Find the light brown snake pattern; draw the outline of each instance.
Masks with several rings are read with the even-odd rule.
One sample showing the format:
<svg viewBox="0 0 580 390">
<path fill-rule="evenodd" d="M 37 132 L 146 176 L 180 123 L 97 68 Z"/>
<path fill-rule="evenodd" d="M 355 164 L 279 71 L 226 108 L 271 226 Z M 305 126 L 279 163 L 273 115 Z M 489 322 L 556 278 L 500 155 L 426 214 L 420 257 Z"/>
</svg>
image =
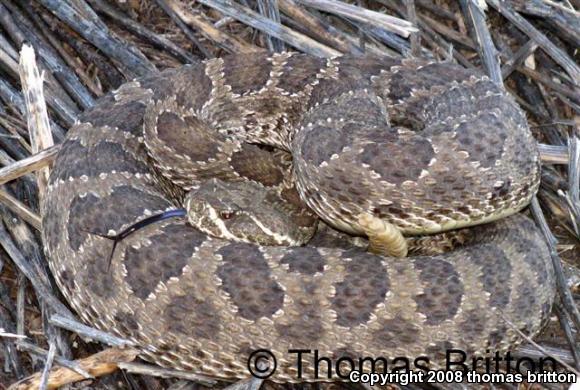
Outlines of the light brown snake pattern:
<svg viewBox="0 0 580 390">
<path fill-rule="evenodd" d="M 66 299 L 86 323 L 137 342 L 142 348 L 142 356 L 161 365 L 221 377 L 248 378 L 246 360 L 250 351 L 266 347 L 278 357 L 278 369 L 272 380 L 297 382 L 295 358 L 286 351 L 291 348 L 317 349 L 322 356 L 429 357 L 434 361 L 448 348 L 459 348 L 472 355 L 514 347 L 521 339 L 503 318 L 531 337 L 538 332 L 550 312 L 554 294 L 554 279 L 547 248 L 534 224 L 520 213 L 503 219 L 524 207 L 539 186 L 539 156 L 523 114 L 513 99 L 484 76 L 453 64 L 371 57 L 322 59 L 286 52 L 269 57 L 261 54 L 215 59 L 130 82 L 100 100 L 69 132 L 53 168 L 44 206 L 44 238 L 52 271 Z M 270 247 L 211 238 L 176 218 L 151 225 L 120 242 L 109 270 L 106 261 L 113 242 L 97 235 L 118 232 L 145 217 L 177 206 L 158 177 L 159 170 L 186 189 L 209 177 L 261 182 L 273 187 L 284 180 L 282 169 L 254 170 L 273 154 L 245 142 L 265 144 L 291 152 L 299 194 L 316 213 L 332 225 L 361 234 L 356 218 L 363 213 L 382 218 L 410 234 L 439 231 L 504 218 L 499 221 L 466 229 L 465 244 L 447 254 L 396 259 L 369 254 L 357 248 Z M 305 366 L 305 380 L 312 380 L 312 366 Z M 299 204 L 296 193 L 286 196 Z"/>
</svg>

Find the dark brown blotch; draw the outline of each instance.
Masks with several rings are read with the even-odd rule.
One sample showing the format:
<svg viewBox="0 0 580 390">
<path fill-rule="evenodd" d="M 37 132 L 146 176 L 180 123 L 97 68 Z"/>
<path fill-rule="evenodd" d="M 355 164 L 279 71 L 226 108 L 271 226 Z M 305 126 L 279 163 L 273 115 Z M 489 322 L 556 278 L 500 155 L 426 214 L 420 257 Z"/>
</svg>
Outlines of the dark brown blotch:
<svg viewBox="0 0 580 390">
<path fill-rule="evenodd" d="M 259 95 L 243 101 L 244 112 L 237 116 L 241 116 L 244 123 L 244 127 L 250 132 L 255 131 L 261 123 L 266 129 L 270 128 L 281 129 L 287 129 L 293 125 L 296 118 L 295 112 L 299 109 L 296 103 L 291 103 L 282 99 L 266 95 Z M 283 118 L 289 119 L 292 125 L 285 123 Z"/>
<path fill-rule="evenodd" d="M 270 268 L 265 258 L 256 245 L 244 243 L 233 243 L 222 247 L 217 253 L 224 259 L 217 271 L 217 276 L 222 280 L 222 289 L 227 292 L 238 309 L 239 315 L 250 320 L 257 320 L 262 317 L 270 318 L 276 311 L 282 308 L 284 299 L 284 292 L 278 283 L 273 279 Z"/>
<path fill-rule="evenodd" d="M 84 259 L 92 259 L 86 262 L 86 268 L 82 272 L 82 280 L 78 284 L 85 286 L 87 290 L 102 298 L 110 298 L 114 296 L 116 284 L 112 272 L 110 272 L 108 261 L 109 255 L 112 248 L 112 243 L 109 245 L 95 245 L 85 249 Z"/>
<path fill-rule="evenodd" d="M 318 216 L 308 208 L 306 204 L 302 200 L 295 186 L 285 188 L 280 192 L 280 196 L 287 204 L 288 214 L 291 219 L 292 223 L 300 227 L 311 228 L 315 225 L 318 220 Z"/>
<path fill-rule="evenodd" d="M 345 76 L 353 74 L 358 74 L 366 76 L 367 78 L 381 74 L 381 71 L 389 71 L 391 67 L 400 64 L 400 59 L 371 54 L 367 54 L 364 56 L 342 56 L 334 60 L 338 62 L 339 76 Z"/>
<path fill-rule="evenodd" d="M 90 153 L 87 157 L 87 164 L 83 166 L 88 170 L 87 176 L 92 177 L 96 177 L 103 173 L 114 172 L 127 172 L 133 174 L 139 173 L 144 174 L 150 171 L 143 161 L 138 160 L 122 145 L 118 143 L 103 141 L 90 150 Z"/>
<path fill-rule="evenodd" d="M 290 272 L 296 272 L 305 275 L 313 275 L 318 272 L 319 273 L 323 273 L 326 261 L 315 248 L 305 247 L 296 247 L 290 249 L 282 258 L 280 261 L 281 264 L 288 264 Z"/>
<path fill-rule="evenodd" d="M 517 253 L 524 257 L 524 262 L 528 265 L 529 269 L 537 275 L 537 279 L 536 281 L 537 285 L 542 286 L 546 283 L 549 277 L 548 271 L 546 263 L 549 256 L 546 249 L 546 244 L 543 242 L 538 242 L 516 235 L 513 239 L 514 248 Z M 537 229 L 534 226 L 533 229 Z"/>
<path fill-rule="evenodd" d="M 233 93 L 242 95 L 257 91 L 265 87 L 267 82 L 270 78 L 270 73 L 272 69 L 272 63 L 268 60 L 266 56 L 253 53 L 252 55 L 232 56 L 223 57 L 224 63 L 223 63 L 225 83 L 231 86 Z"/>
<path fill-rule="evenodd" d="M 469 155 L 469 161 L 480 163 L 481 167 L 488 168 L 494 166 L 497 160 L 501 158 L 504 152 L 504 144 L 508 134 L 507 123 L 505 123 L 499 118 L 491 114 L 485 114 L 479 116 L 473 120 L 460 124 L 455 130 L 457 134 L 456 140 L 459 144 L 459 150 L 466 151 Z"/>
<path fill-rule="evenodd" d="M 126 280 L 136 296 L 145 300 L 155 289 L 159 283 L 165 282 L 171 278 L 180 276 L 183 269 L 197 249 L 206 238 L 204 234 L 193 228 L 182 223 L 174 223 L 163 228 L 156 234 L 148 238 L 150 245 L 137 248 L 129 247 L 125 250 L 125 263 L 127 271 Z"/>
<path fill-rule="evenodd" d="M 372 93 L 382 96 L 385 91 L 386 87 L 383 82 L 373 83 L 371 78 L 380 74 L 382 70 L 387 70 L 393 65 L 400 62 L 396 59 L 390 59 L 386 57 L 378 57 L 370 55 L 362 57 L 346 56 L 334 60 L 338 65 L 338 74 L 336 78 L 326 78 L 320 79 L 319 83 L 313 88 L 308 103 L 308 108 L 314 107 L 327 101 L 334 101 L 340 96 L 349 93 L 349 91 L 360 91 L 366 89 Z M 354 112 L 354 110 L 347 109 L 342 116 L 348 116 Z"/>
<path fill-rule="evenodd" d="M 389 99 L 396 104 L 400 100 L 404 100 L 411 96 L 413 90 L 422 90 L 429 89 L 435 86 L 444 85 L 453 81 L 459 81 L 467 80 L 474 72 L 457 65 L 438 63 L 433 63 L 417 69 L 416 65 L 405 65 L 395 74 L 391 77 L 389 88 Z"/>
<path fill-rule="evenodd" d="M 216 157 L 221 140 L 217 133 L 212 133 L 205 123 L 196 117 L 192 116 L 181 116 L 171 112 L 162 112 L 157 119 L 157 126 L 158 138 L 168 147 L 178 154 L 188 156 L 194 161 L 205 161 L 212 157 Z"/>
<path fill-rule="evenodd" d="M 382 179 L 394 184 L 398 185 L 406 181 L 417 181 L 423 170 L 427 170 L 430 162 L 435 154 L 432 146 L 428 140 L 419 136 L 414 136 L 403 138 L 386 131 L 384 131 L 375 135 L 376 141 L 365 146 L 360 157 L 362 162 L 369 165 L 370 169 L 380 175 Z"/>
<path fill-rule="evenodd" d="M 139 84 L 142 89 L 150 90 L 153 92 L 152 99 L 156 101 L 162 100 L 168 97 L 176 94 L 176 89 L 178 85 L 176 77 L 181 73 L 183 68 L 170 68 L 156 74 L 139 79 Z M 183 84 L 185 80 L 181 80 Z"/>
<path fill-rule="evenodd" d="M 539 305 L 537 292 L 532 284 L 525 280 L 522 280 L 518 287 L 517 285 L 518 293 L 513 305 L 519 309 L 513 314 L 517 316 L 516 321 L 519 323 L 523 323 L 523 325 L 519 327 L 519 330 L 526 334 L 530 334 L 538 320 L 539 322 L 539 315 L 543 308 Z"/>
<path fill-rule="evenodd" d="M 212 88 L 212 82 L 205 72 L 206 63 L 197 63 L 195 64 L 189 64 L 182 67 L 171 69 L 167 69 L 155 75 L 139 79 L 139 84 L 142 89 L 153 91 L 151 97 L 153 101 L 160 101 L 174 98 L 177 105 L 186 110 L 191 109 L 198 112 L 209 99 Z"/>
<path fill-rule="evenodd" d="M 328 162 L 333 154 L 340 154 L 344 147 L 351 145 L 353 135 L 343 129 L 338 129 L 322 126 L 313 126 L 305 129 L 305 136 L 301 146 L 301 153 L 304 160 L 310 164 L 318 166 L 323 162 Z"/>
<path fill-rule="evenodd" d="M 252 144 L 243 144 L 240 150 L 232 154 L 230 163 L 232 167 L 241 177 L 258 182 L 268 187 L 276 186 L 282 183 L 284 179 L 284 173 L 288 168 L 277 156 Z"/>
<path fill-rule="evenodd" d="M 426 98 L 428 101 L 430 97 L 431 102 L 426 104 L 424 110 L 427 121 L 436 126 L 442 122 L 449 122 L 449 118 L 459 118 L 463 116 L 470 118 L 476 117 L 482 113 L 488 113 L 493 111 L 500 112 L 504 120 L 508 120 L 510 113 L 503 110 L 506 105 L 506 99 L 495 94 L 500 93 L 497 87 L 490 81 L 484 81 L 480 80 L 457 88 L 438 90 L 435 96 L 431 95 Z M 486 95 L 491 92 L 493 95 Z"/>
<path fill-rule="evenodd" d="M 71 177 L 79 177 L 79 165 L 85 165 L 85 160 L 89 150 L 81 144 L 81 142 L 77 140 L 73 140 L 69 139 L 64 141 L 56 158 L 53 169 L 52 168 L 49 180 L 49 184 L 53 184 L 60 179 L 65 180 Z"/>
<path fill-rule="evenodd" d="M 381 262 L 381 257 L 355 249 L 344 251 L 342 257 L 352 259 L 344 262 L 346 276 L 343 280 L 335 285 L 335 295 L 331 300 L 331 307 L 337 314 L 336 324 L 340 326 L 351 327 L 366 323 L 370 318 L 371 313 L 374 311 L 377 305 L 383 302 L 390 287 L 390 281 L 387 271 Z"/>
<path fill-rule="evenodd" d="M 107 235 L 111 229 L 117 232 L 125 225 L 134 222 L 143 215 L 145 209 L 159 212 L 171 206 L 170 202 L 159 196 L 151 194 L 130 186 L 120 186 L 114 188 L 109 196 L 102 198 L 89 192 L 86 196 L 76 196 L 72 201 L 70 206 L 69 221 L 67 227 L 70 247 L 74 250 L 78 250 L 89 234 Z"/>
<path fill-rule="evenodd" d="M 492 307 L 503 308 L 509 303 L 511 291 L 511 274 L 512 268 L 509 260 L 503 250 L 497 246 L 492 244 L 481 244 L 470 247 L 469 254 L 471 261 L 481 268 L 482 272 L 480 279 L 483 285 L 484 291 L 490 294 L 490 304 Z"/>
<path fill-rule="evenodd" d="M 364 80 L 360 78 L 359 72 L 354 73 L 356 74 L 346 75 L 338 79 L 321 79 L 314 89 L 312 91 L 308 103 L 307 109 L 311 109 L 319 105 L 325 104 L 330 101 L 331 102 L 350 91 L 358 90 L 365 87 L 361 85 Z"/>
<path fill-rule="evenodd" d="M 192 339 L 201 339 L 212 340 L 221 327 L 221 322 L 219 312 L 210 300 L 201 298 L 192 292 L 182 295 L 173 296 L 164 310 L 163 315 L 168 332 L 180 334 Z"/>
<path fill-rule="evenodd" d="M 188 109 L 192 109 L 197 112 L 202 109 L 205 103 L 209 100 L 212 89 L 212 84 L 211 80 L 204 71 L 205 64 L 195 64 L 197 65 L 183 67 L 180 73 L 176 76 L 177 80 L 177 91 L 172 92 L 176 94 L 176 102 L 180 107 L 184 107 Z"/>
<path fill-rule="evenodd" d="M 426 324 L 431 325 L 437 325 L 447 320 L 451 320 L 458 312 L 464 292 L 463 284 L 458 273 L 452 264 L 442 259 L 430 257 L 417 257 L 415 261 L 415 267 L 419 272 L 419 278 L 422 284 L 423 292 L 415 296 L 414 299 L 418 307 L 418 311 L 426 316 Z"/>
<path fill-rule="evenodd" d="M 107 126 L 112 128 L 117 127 L 120 131 L 129 132 L 137 136 L 141 135 L 142 131 L 143 119 L 146 107 L 144 103 L 137 101 L 123 102 L 125 103 L 117 102 L 109 95 L 88 111 L 81 115 L 79 119 L 81 123 L 89 122 L 96 127 L 100 127 Z"/>
<path fill-rule="evenodd" d="M 98 227 L 94 225 L 96 224 L 104 222 L 100 217 L 100 213 L 95 216 L 95 211 L 97 211 L 100 198 L 93 194 L 90 193 L 83 197 L 79 196 L 75 197 L 71 203 L 70 208 L 69 220 L 67 227 L 69 239 L 69 244 L 74 251 L 77 251 L 84 242 L 90 231 L 97 232 Z M 99 232 L 99 234 L 107 234 L 107 232 L 103 233 Z"/>
<path fill-rule="evenodd" d="M 373 332 L 373 338 L 376 340 L 377 348 L 381 350 L 394 350 L 397 348 L 404 348 L 416 342 L 421 332 L 421 328 L 412 322 L 404 319 L 398 315 L 392 319 L 382 321 L 381 327 Z"/>
<path fill-rule="evenodd" d="M 77 141 L 67 142 L 59 153 L 55 166 L 50 178 L 51 184 L 58 179 L 66 180 L 69 178 L 77 179 L 84 175 L 90 178 L 98 177 L 99 175 L 114 172 L 126 172 L 132 174 L 145 174 L 149 172 L 148 167 L 141 161 L 140 161 L 121 144 L 108 141 L 102 141 L 95 146 L 89 149 L 84 147 Z"/>
<path fill-rule="evenodd" d="M 296 54 L 289 58 L 282 68 L 283 73 L 278 83 L 278 87 L 291 94 L 302 92 L 306 86 L 311 85 L 317 80 L 317 75 L 322 69 L 326 67 L 326 59 Z"/>
<path fill-rule="evenodd" d="M 340 134 L 347 134 L 353 132 L 361 134 L 367 129 L 375 127 L 385 128 L 389 127 L 386 114 L 379 105 L 379 103 L 368 96 L 364 96 L 358 97 L 344 97 L 330 103 L 321 105 L 315 109 L 313 109 L 311 114 L 306 116 L 303 122 L 305 123 L 310 122 L 323 121 L 330 118 L 336 121 L 340 119 L 344 119 L 344 129 L 340 130 Z"/>
<path fill-rule="evenodd" d="M 459 327 L 461 337 L 465 345 L 469 345 L 475 343 L 485 334 L 488 329 L 488 323 L 487 325 L 488 316 L 480 309 L 474 309 L 465 313 L 465 317 L 458 324 L 458 329 Z"/>
</svg>

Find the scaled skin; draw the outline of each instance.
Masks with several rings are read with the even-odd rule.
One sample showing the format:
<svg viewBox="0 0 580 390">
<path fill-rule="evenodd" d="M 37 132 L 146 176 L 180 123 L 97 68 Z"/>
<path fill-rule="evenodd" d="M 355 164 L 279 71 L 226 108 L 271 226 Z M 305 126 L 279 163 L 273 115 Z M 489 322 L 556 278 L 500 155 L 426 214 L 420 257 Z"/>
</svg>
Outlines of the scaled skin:
<svg viewBox="0 0 580 390">
<path fill-rule="evenodd" d="M 372 58 L 318 59 L 284 52 L 272 58 L 257 55 L 217 59 L 129 83 L 99 101 L 68 134 L 55 163 L 46 196 L 43 233 L 52 272 L 66 298 L 86 323 L 137 342 L 144 358 L 164 366 L 220 377 L 249 378 L 246 361 L 251 351 L 266 347 L 278 358 L 278 370 L 270 379 L 281 381 L 315 381 L 311 365 L 300 379 L 290 348 L 317 349 L 322 356 L 429 357 L 434 368 L 441 364 L 439 357 L 448 348 L 459 348 L 471 354 L 484 354 L 487 349 L 508 350 L 521 341 L 519 334 L 504 322 L 506 318 L 529 337 L 537 333 L 548 316 L 554 296 L 554 278 L 547 248 L 532 222 L 521 214 L 466 230 L 464 246 L 446 254 L 399 259 L 374 255 L 361 249 L 264 246 L 212 238 L 181 220 L 166 220 L 140 230 L 119 243 L 109 270 L 106 261 L 112 242 L 86 231 L 104 235 L 120 231 L 145 217 L 182 206 L 168 178 L 188 191 L 209 178 L 261 182 L 266 187 L 275 187 L 288 180 L 296 180 L 298 192 L 285 192 L 285 199 L 298 204 L 301 198 L 330 224 L 361 234 L 358 218 L 364 212 L 398 227 L 404 233 L 431 232 L 495 219 L 523 208 L 538 187 L 539 160 L 523 115 L 515 103 L 486 78 L 454 65 Z M 261 142 L 292 152 L 295 179 L 276 174 L 277 170 L 252 170 L 268 158 L 252 157 L 252 149 L 241 141 Z"/>
</svg>

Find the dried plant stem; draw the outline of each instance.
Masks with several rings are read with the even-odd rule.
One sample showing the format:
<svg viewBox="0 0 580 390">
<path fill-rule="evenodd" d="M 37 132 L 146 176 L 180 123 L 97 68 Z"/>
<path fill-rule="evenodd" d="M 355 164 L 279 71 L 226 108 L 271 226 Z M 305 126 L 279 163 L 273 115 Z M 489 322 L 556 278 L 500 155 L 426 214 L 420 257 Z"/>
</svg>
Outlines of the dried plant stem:
<svg viewBox="0 0 580 390">
<path fill-rule="evenodd" d="M 137 355 L 137 351 L 130 349 L 109 348 L 83 359 L 76 360 L 75 363 L 83 370 L 87 372 L 94 377 L 104 376 L 118 370 L 120 363 L 133 361 Z M 58 367 L 50 370 L 47 374 L 47 389 L 56 389 L 62 386 L 86 379 L 86 378 L 74 371 L 64 367 Z M 7 390 L 28 390 L 40 387 L 42 373 L 36 373 L 10 386 Z"/>
<path fill-rule="evenodd" d="M 197 0 L 201 3 L 217 10 L 224 14 L 249 25 L 257 29 L 281 40 L 298 49 L 315 56 L 322 57 L 339 56 L 341 53 L 304 35 L 297 32 L 270 19 L 266 19 L 259 14 L 230 0 Z"/>
<path fill-rule="evenodd" d="M 360 7 L 355 6 L 342 1 L 332 0 L 298 0 L 299 3 L 303 5 L 358 21 L 377 27 L 379 27 L 387 31 L 393 32 L 404 37 L 408 37 L 411 33 L 419 31 L 409 21 L 373 11 Z"/>
<path fill-rule="evenodd" d="M 487 27 L 485 13 L 478 3 L 474 0 L 461 0 L 460 3 L 470 17 L 473 24 L 473 29 L 477 43 L 478 43 L 479 51 L 487 72 L 492 81 L 499 85 L 503 85 L 503 81 L 498 59 L 498 53 L 492 40 L 491 35 Z"/>
<path fill-rule="evenodd" d="M 5 191 L 0 188 L 0 203 L 4 204 L 7 207 L 17 215 L 36 229 L 36 230 L 41 231 L 42 227 L 42 221 L 39 215 L 35 213 L 20 201 Z"/>
<path fill-rule="evenodd" d="M 21 51 L 19 70 L 23 93 L 25 98 L 27 114 L 27 120 L 33 154 L 50 147 L 54 145 L 47 112 L 46 104 L 43 91 L 43 79 L 37 68 L 34 50 L 31 46 L 24 44 Z M 37 171 L 37 180 L 39 191 L 39 196 L 42 202 L 42 197 L 45 192 L 48 185 L 49 171 L 48 167 L 44 167 Z"/>
<path fill-rule="evenodd" d="M 568 54 L 554 44 L 543 34 L 524 18 L 518 14 L 505 2 L 497 0 L 487 0 L 487 2 L 532 39 L 550 55 L 554 60 L 556 62 L 566 70 L 576 85 L 580 85 L 580 69 L 573 59 L 568 56 Z"/>
<path fill-rule="evenodd" d="M 256 49 L 232 36 L 222 32 L 211 23 L 185 9 L 179 1 L 173 0 L 164 0 L 165 4 L 169 7 L 172 12 L 187 25 L 199 31 L 210 40 L 214 42 L 232 53 L 246 53 L 257 50 Z"/>
<path fill-rule="evenodd" d="M 215 379 L 199 374 L 183 371 L 171 369 L 161 368 L 157 366 L 146 364 L 130 362 L 124 362 L 119 364 L 119 368 L 132 373 L 148 375 L 159 377 L 176 378 L 184 379 L 195 382 L 208 387 L 215 385 L 217 382 Z"/>
<path fill-rule="evenodd" d="M 29 157 L 15 162 L 13 164 L 0 168 L 0 185 L 23 176 L 50 165 L 53 161 L 60 148 L 60 145 L 55 145 Z"/>
</svg>

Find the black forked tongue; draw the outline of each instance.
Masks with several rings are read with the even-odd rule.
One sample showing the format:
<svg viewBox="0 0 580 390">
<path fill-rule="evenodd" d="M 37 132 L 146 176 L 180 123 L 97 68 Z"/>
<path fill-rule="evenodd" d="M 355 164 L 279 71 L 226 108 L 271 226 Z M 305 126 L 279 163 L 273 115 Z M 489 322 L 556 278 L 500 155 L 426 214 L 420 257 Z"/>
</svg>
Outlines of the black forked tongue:
<svg viewBox="0 0 580 390">
<path fill-rule="evenodd" d="M 115 250 L 118 243 L 135 232 L 147 226 L 167 219 L 179 217 L 185 217 L 188 212 L 184 209 L 174 209 L 158 214 L 150 216 L 131 225 L 116 235 L 106 235 L 94 232 L 86 231 L 87 233 L 111 240 L 114 242 L 107 262 L 107 272 L 110 268 Z"/>
</svg>

